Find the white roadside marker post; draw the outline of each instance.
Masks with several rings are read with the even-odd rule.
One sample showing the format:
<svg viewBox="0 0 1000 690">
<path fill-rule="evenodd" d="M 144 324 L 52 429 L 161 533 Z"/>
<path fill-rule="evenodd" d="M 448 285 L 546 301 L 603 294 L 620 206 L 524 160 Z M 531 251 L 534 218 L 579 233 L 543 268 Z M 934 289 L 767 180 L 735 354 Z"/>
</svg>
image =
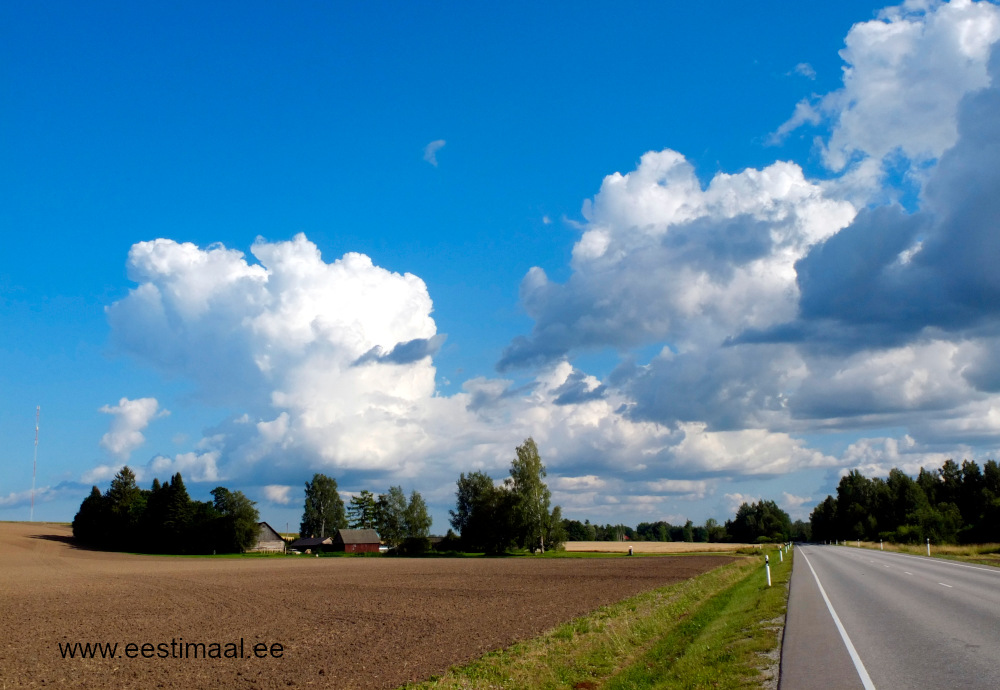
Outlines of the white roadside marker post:
<svg viewBox="0 0 1000 690">
<path fill-rule="evenodd" d="M 928 537 L 926 541 L 927 545 L 927 555 L 929 556 L 931 555 L 930 550 L 929 538 Z"/>
<path fill-rule="evenodd" d="M 765 566 L 767 578 L 767 586 L 771 588 L 771 578 L 769 566 L 769 557 L 765 555 Z"/>
<path fill-rule="evenodd" d="M 781 549 L 779 549 L 779 562 L 783 562 L 783 550 Z"/>
<path fill-rule="evenodd" d="M 880 539 L 880 551 L 884 550 L 883 549 L 883 541 L 884 540 Z"/>
</svg>

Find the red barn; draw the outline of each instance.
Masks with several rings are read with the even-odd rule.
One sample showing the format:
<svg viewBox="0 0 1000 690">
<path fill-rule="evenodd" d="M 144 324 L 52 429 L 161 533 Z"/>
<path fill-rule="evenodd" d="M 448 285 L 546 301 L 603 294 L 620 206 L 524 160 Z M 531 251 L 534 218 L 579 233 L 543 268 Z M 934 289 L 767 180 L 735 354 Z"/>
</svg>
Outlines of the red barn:
<svg viewBox="0 0 1000 690">
<path fill-rule="evenodd" d="M 334 550 L 340 550 L 350 553 L 379 552 L 380 542 L 379 534 L 373 529 L 340 529 L 334 534 L 333 539 L 332 546 Z"/>
</svg>

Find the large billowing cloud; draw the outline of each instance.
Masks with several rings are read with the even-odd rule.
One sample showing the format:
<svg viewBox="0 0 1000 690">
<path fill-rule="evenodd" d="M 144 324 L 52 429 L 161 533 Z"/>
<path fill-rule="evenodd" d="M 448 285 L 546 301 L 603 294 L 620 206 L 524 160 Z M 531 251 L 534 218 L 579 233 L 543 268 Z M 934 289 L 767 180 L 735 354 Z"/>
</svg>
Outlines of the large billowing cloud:
<svg viewBox="0 0 1000 690">
<path fill-rule="evenodd" d="M 958 1 L 904 5 L 852 29 L 842 54 L 847 64 L 843 89 L 802 104 L 782 133 L 806 122 L 829 129 L 819 143 L 834 178 L 816 182 L 791 161 L 714 177 L 704 186 L 682 154 L 669 150 L 645 153 L 634 171 L 608 175 L 585 207 L 567 281 L 557 284 L 536 266 L 521 281 L 521 302 L 535 326 L 504 349 L 498 368 L 522 379 L 471 378 L 453 396 L 439 393 L 433 359 L 441 345 L 427 288 L 418 276 L 389 272 L 358 253 L 327 262 L 303 234 L 284 242 L 256 241 L 248 257 L 224 246 L 199 247 L 161 239 L 133 246 L 128 266 L 135 288 L 107 311 L 119 349 L 196 384 L 201 397 L 238 412 L 214 425 L 188 452 L 152 458 L 148 473 L 181 471 L 199 481 L 231 480 L 261 486 L 260 495 L 275 504 L 288 500 L 287 488 L 316 470 L 335 474 L 346 491 L 405 483 L 421 490 L 432 504 L 448 505 L 458 472 L 484 469 L 499 477 L 520 440 L 531 434 L 543 449 L 555 497 L 569 512 L 614 520 L 625 511 L 658 519 L 682 502 L 760 495 L 737 483 L 819 468 L 861 467 L 872 473 L 896 466 L 937 465 L 946 454 L 1000 441 L 1000 366 L 995 362 L 1000 284 L 995 271 L 1000 194 L 997 65 L 988 58 L 1000 32 L 994 5 Z M 919 210 L 869 204 L 893 196 L 886 170 L 906 170 L 905 183 L 919 185 Z M 575 355 L 596 349 L 620 352 L 620 364 L 602 379 L 572 365 Z M 823 431 L 854 434 L 847 448 L 834 454 L 812 446 Z M 798 489 L 783 500 L 801 514 L 808 498 Z"/>
<path fill-rule="evenodd" d="M 794 264 L 815 243 L 830 236 L 853 219 L 855 211 L 851 204 L 826 198 L 820 186 L 806 181 L 799 166 L 779 162 L 765 169 L 718 175 L 703 189 L 690 164 L 678 153 L 668 150 L 644 154 L 636 171 L 606 177 L 596 198 L 583 206 L 587 225 L 573 252 L 573 274 L 565 285 L 550 282 L 542 269 L 533 267 L 521 283 L 521 301 L 536 324 L 530 337 L 518 337 L 503 353 L 501 370 L 558 359 L 574 349 L 608 347 L 623 349 L 666 340 L 685 348 L 691 344 L 718 341 L 748 328 L 765 328 L 795 315 L 797 294 Z"/>
<path fill-rule="evenodd" d="M 771 475 L 802 467 L 830 464 L 830 459 L 805 449 L 788 435 L 757 430 L 717 433 L 700 426 L 672 427 L 628 416 L 629 398 L 619 391 L 602 391 L 596 379 L 559 360 L 541 368 L 526 387 L 504 379 L 479 378 L 466 381 L 459 393 L 447 397 L 436 392 L 433 356 L 442 336 L 436 332 L 426 285 L 415 276 L 394 274 L 355 254 L 327 264 L 312 243 L 301 235 L 288 242 L 257 241 L 251 251 L 260 263 L 250 263 L 241 253 L 218 246 L 203 248 L 162 240 L 137 244 L 130 254 L 130 274 L 140 284 L 108 310 L 116 340 L 133 355 L 158 365 L 165 373 L 190 378 L 208 398 L 223 390 L 228 407 L 246 410 L 207 430 L 193 449 L 171 456 L 157 455 L 138 473 L 144 478 L 181 472 L 192 481 L 232 480 L 260 485 L 265 498 L 278 502 L 289 478 L 324 470 L 339 477 L 347 490 L 361 484 L 418 483 L 431 499 L 449 503 L 458 472 L 484 469 L 500 476 L 508 465 L 515 444 L 532 435 L 542 448 L 553 480 L 568 506 L 592 501 L 602 477 L 610 477 L 616 493 L 600 492 L 606 506 L 618 495 L 646 496 L 636 503 L 653 512 L 663 500 L 702 497 L 713 491 L 719 477 Z M 116 467 L 96 468 L 87 478 L 106 478 Z M 612 478 L 628 472 L 639 485 Z M 231 356 L 208 374 L 222 352 Z"/>
<path fill-rule="evenodd" d="M 963 96 L 990 84 L 986 66 L 992 45 L 1000 38 L 1000 8 L 990 3 L 961 0 L 945 3 L 933 0 L 929 2 L 909 2 L 882 10 L 876 19 L 854 25 L 845 39 L 845 47 L 840 54 L 845 61 L 843 89 L 799 103 L 792 118 L 778 129 L 779 137 L 802 125 L 830 123 L 830 135 L 820 144 L 825 165 L 836 172 L 852 166 L 866 167 L 876 175 L 886 167 L 903 165 L 916 171 L 954 145 L 958 137 L 956 111 Z"/>
</svg>

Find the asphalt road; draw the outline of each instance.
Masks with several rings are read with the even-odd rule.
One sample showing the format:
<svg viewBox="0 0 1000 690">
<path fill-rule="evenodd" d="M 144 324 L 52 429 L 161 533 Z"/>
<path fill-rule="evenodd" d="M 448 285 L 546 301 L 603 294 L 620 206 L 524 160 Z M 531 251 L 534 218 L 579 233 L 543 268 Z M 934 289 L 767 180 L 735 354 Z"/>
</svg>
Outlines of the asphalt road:
<svg viewBox="0 0 1000 690">
<path fill-rule="evenodd" d="M 880 690 L 928 688 L 1000 688 L 1000 568 L 840 546 L 799 546 L 795 554 L 783 648 L 780 687 L 784 690 L 802 690 L 812 688 L 876 688 Z"/>
</svg>

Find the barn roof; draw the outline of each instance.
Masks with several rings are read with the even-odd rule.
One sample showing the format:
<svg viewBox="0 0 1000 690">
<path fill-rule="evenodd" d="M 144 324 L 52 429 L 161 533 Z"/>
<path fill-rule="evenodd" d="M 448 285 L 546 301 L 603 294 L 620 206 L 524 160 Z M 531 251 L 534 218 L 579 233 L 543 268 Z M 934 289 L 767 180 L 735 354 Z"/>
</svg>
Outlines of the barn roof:
<svg viewBox="0 0 1000 690">
<path fill-rule="evenodd" d="M 346 544 L 376 544 L 380 543 L 380 538 L 375 529 L 341 529 L 335 533 L 335 541 Z"/>
<path fill-rule="evenodd" d="M 280 534 L 271 526 L 265 521 L 258 522 L 258 541 L 274 541 L 283 540 Z"/>
</svg>

